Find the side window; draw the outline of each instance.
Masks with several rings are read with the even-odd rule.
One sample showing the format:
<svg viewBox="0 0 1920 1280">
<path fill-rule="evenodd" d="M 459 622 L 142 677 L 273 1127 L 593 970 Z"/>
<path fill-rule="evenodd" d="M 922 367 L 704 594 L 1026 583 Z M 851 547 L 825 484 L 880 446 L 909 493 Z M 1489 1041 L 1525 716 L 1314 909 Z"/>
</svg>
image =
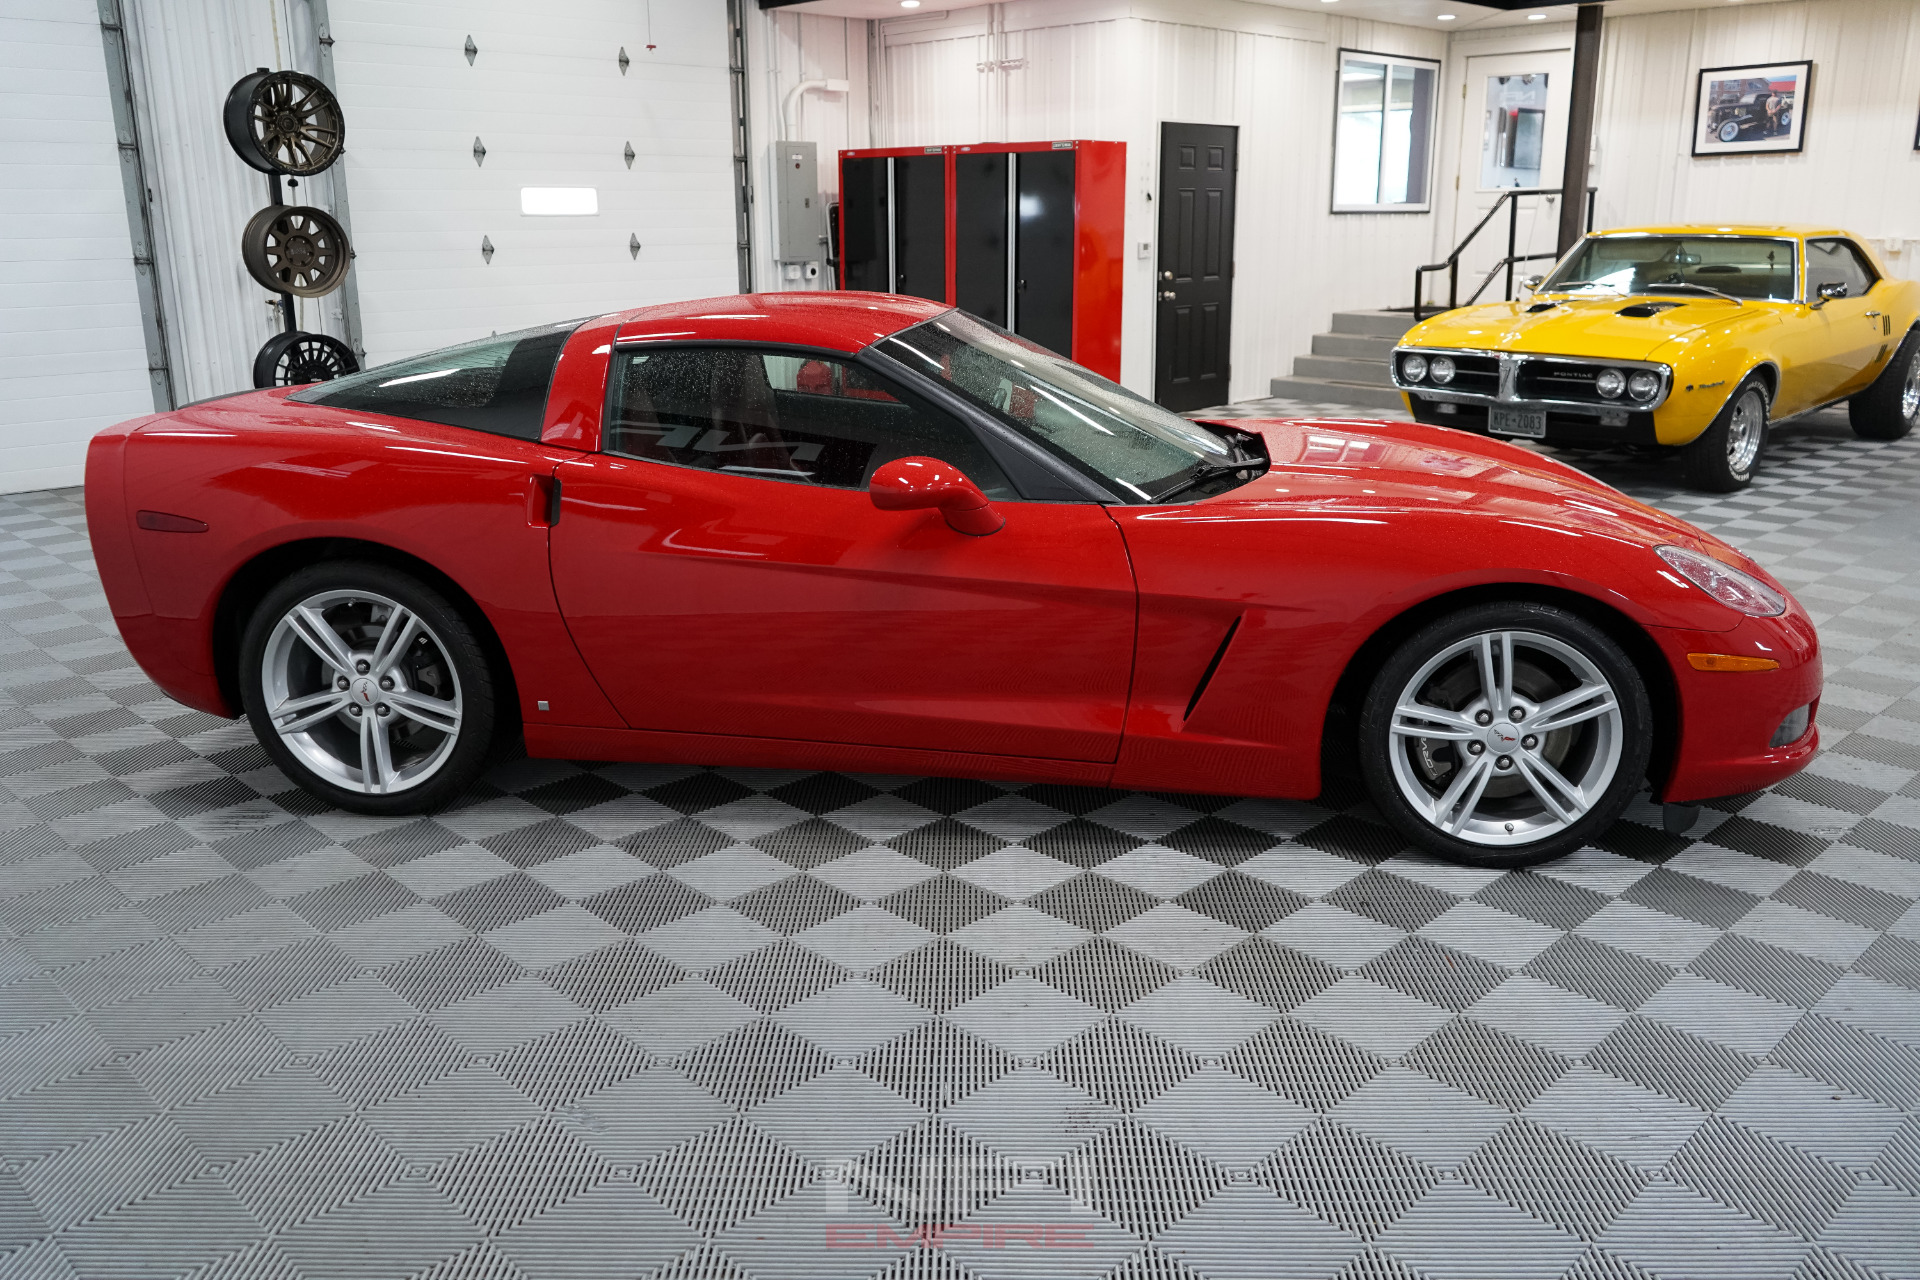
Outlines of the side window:
<svg viewBox="0 0 1920 1280">
<path fill-rule="evenodd" d="M 499 335 L 322 383 L 293 394 L 290 400 L 458 426 L 529 440 L 539 439 L 548 393 L 560 351 L 581 320 Z"/>
<path fill-rule="evenodd" d="M 733 348 L 672 348 L 615 352 L 605 446 L 607 451 L 676 466 L 834 488 L 864 488 L 879 466 L 905 456 L 932 456 L 958 467 L 991 498 L 1014 501 L 1018 494 L 967 426 L 849 362 L 814 355 Z"/>
<path fill-rule="evenodd" d="M 1809 300 L 1817 299 L 1821 286 L 1833 283 L 1845 284 L 1847 297 L 1861 297 L 1877 282 L 1877 275 L 1856 246 L 1845 239 L 1809 240 L 1807 247 L 1808 276 L 1807 295 Z"/>
</svg>

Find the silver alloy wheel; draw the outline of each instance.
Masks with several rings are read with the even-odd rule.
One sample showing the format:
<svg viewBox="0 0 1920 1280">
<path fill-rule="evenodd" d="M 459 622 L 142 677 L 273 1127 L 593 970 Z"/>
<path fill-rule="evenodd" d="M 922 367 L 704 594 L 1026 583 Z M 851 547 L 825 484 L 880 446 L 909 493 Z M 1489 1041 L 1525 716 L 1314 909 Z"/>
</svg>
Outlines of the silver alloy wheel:
<svg viewBox="0 0 1920 1280">
<path fill-rule="evenodd" d="M 1909 362 L 1907 375 L 1901 398 L 1901 415 L 1903 420 L 1913 420 L 1920 417 L 1920 350 L 1916 350 Z"/>
<path fill-rule="evenodd" d="M 399 793 L 424 783 L 441 769 L 459 741 L 463 703 L 457 673 L 442 641 L 421 617 L 388 597 L 365 591 L 332 590 L 308 597 L 285 613 L 269 637 L 262 656 L 261 685 L 268 717 L 285 746 L 304 764 L 332 786 L 372 795 Z"/>
<path fill-rule="evenodd" d="M 1477 845 L 1508 847 L 1530 845 L 1574 825 L 1606 795 L 1618 771 L 1626 731 L 1617 692 L 1593 660 L 1565 640 L 1532 631 L 1492 631 L 1470 636 L 1448 645 L 1419 668 L 1396 697 L 1389 733 L 1390 766 L 1400 793 L 1416 813 L 1446 835 Z"/>
<path fill-rule="evenodd" d="M 1740 396 L 1734 407 L 1727 431 L 1727 460 L 1729 469 L 1736 477 L 1744 477 L 1752 470 L 1760 450 L 1766 419 L 1766 404 L 1764 394 L 1756 387 L 1749 387 Z"/>
</svg>

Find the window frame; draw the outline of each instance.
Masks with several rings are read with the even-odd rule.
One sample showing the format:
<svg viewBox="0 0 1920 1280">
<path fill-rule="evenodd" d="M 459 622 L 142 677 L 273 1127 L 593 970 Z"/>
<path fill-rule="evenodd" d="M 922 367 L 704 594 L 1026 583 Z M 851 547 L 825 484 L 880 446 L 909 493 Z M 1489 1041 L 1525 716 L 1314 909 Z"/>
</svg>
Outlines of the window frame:
<svg viewBox="0 0 1920 1280">
<path fill-rule="evenodd" d="M 1812 252 L 1814 246 L 1827 243 L 1844 244 L 1855 254 L 1857 261 L 1868 277 L 1867 287 L 1858 295 L 1848 294 L 1849 298 L 1867 296 L 1884 278 L 1875 268 L 1871 258 L 1860 244 L 1850 236 L 1840 235 L 1806 237 L 1801 252 L 1803 267 L 1800 301 L 1804 305 L 1811 305 L 1819 300 L 1814 294 L 1812 282 L 1813 267 Z"/>
<path fill-rule="evenodd" d="M 1334 66 L 1332 125 L 1330 144 L 1329 211 L 1333 214 L 1428 214 L 1434 210 L 1434 162 L 1438 144 L 1441 82 L 1444 65 L 1443 60 L 1340 46 L 1336 51 Z M 1383 93 L 1381 140 L 1384 145 L 1387 96 L 1391 90 L 1392 68 L 1397 65 L 1429 69 L 1432 74 L 1432 91 L 1428 106 L 1428 133 L 1422 170 L 1425 180 L 1420 202 L 1344 204 L 1338 199 L 1341 111 L 1344 66 L 1350 55 L 1381 62 L 1388 67 Z M 1384 163 L 1385 148 L 1380 146 L 1380 163 Z"/>
<path fill-rule="evenodd" d="M 1059 469 L 1048 459 L 1035 457 L 1037 450 L 977 414 L 968 404 L 897 362 L 881 357 L 867 347 L 855 352 L 815 345 L 747 339 L 706 339 L 676 336 L 672 339 L 653 339 L 643 336 L 615 340 L 608 355 L 597 454 L 703 475 L 723 475 L 742 480 L 759 480 L 791 487 L 791 482 L 767 477 L 704 470 L 611 450 L 609 446 L 617 392 L 616 361 L 623 355 L 643 350 L 693 350 L 738 349 L 774 355 L 831 360 L 856 367 L 919 398 L 969 432 L 1002 471 L 1022 502 L 1113 502 L 1111 495 L 1089 495 L 1077 476 L 1068 475 L 1070 486 L 1058 484 Z M 846 493 L 863 493 L 866 489 L 808 485 L 803 488 Z"/>
</svg>

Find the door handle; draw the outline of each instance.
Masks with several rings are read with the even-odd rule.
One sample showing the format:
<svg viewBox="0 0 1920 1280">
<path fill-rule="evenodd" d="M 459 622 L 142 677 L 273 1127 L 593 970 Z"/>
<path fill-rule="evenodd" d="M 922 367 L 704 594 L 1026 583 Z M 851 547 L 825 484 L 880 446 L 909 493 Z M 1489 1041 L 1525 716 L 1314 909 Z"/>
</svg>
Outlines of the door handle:
<svg viewBox="0 0 1920 1280">
<path fill-rule="evenodd" d="M 1864 313 L 1867 318 L 1872 319 L 1880 317 L 1883 314 L 1877 310 L 1869 310 Z"/>
<path fill-rule="evenodd" d="M 1160 299 L 1164 301 L 1169 301 L 1176 300 L 1176 292 L 1169 290 L 1160 292 Z"/>
</svg>

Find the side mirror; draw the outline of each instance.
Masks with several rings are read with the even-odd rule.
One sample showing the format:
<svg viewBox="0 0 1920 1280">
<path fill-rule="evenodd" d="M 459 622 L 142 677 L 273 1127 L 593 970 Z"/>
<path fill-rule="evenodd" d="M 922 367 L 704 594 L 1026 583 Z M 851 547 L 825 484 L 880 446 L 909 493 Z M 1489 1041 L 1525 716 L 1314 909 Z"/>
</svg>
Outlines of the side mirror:
<svg viewBox="0 0 1920 1280">
<path fill-rule="evenodd" d="M 939 508 L 949 527 L 969 536 L 987 536 L 1004 528 L 1005 520 L 980 489 L 956 467 L 930 457 L 906 457 L 884 464 L 875 471 L 869 485 L 870 498 L 877 509 L 893 511 Z"/>
<path fill-rule="evenodd" d="M 1523 288 L 1530 292 L 1535 292 L 1544 281 L 1544 275 L 1535 274 L 1524 278 L 1521 282 Z"/>
<path fill-rule="evenodd" d="M 1843 282 L 1830 282 L 1819 286 L 1817 292 L 1818 301 L 1812 304 L 1816 310 L 1828 301 L 1849 296 L 1849 286 Z"/>
</svg>

